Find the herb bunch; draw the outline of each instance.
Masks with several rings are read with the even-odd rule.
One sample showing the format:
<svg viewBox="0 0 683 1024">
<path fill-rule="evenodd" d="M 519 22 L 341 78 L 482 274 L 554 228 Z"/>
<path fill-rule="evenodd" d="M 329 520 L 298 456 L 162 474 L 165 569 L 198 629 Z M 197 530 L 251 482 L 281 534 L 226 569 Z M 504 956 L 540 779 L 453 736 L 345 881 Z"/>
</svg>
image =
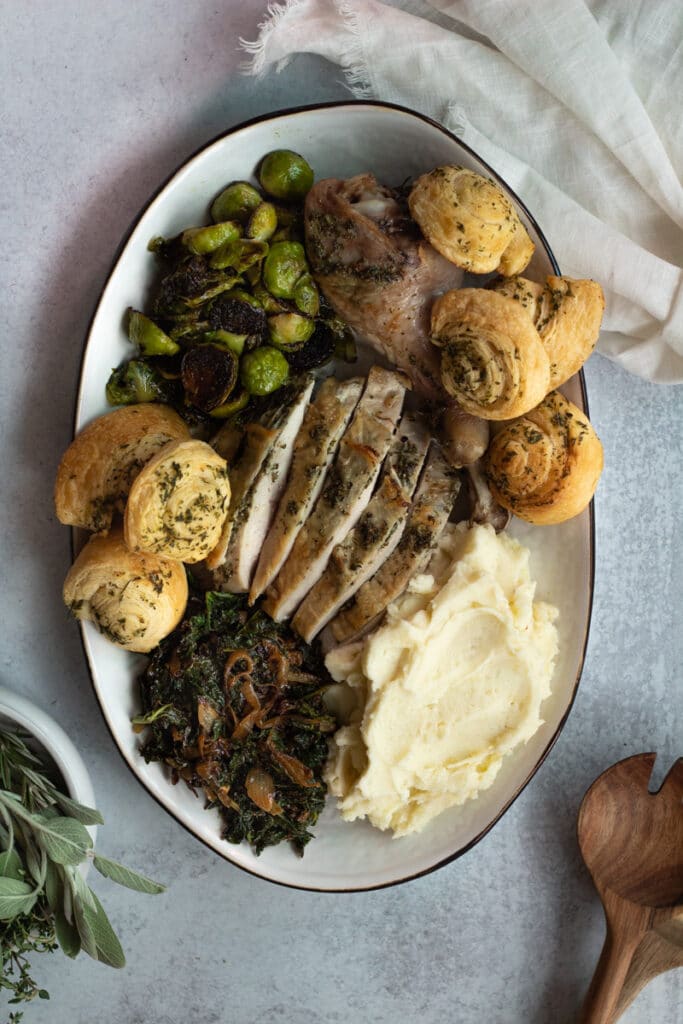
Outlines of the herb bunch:
<svg viewBox="0 0 683 1024">
<path fill-rule="evenodd" d="M 93 851 L 93 839 L 85 826 L 104 823 L 98 811 L 79 804 L 61 791 L 52 779 L 48 766 L 19 733 L 0 727 L 0 988 L 8 991 L 10 1005 L 50 996 L 31 978 L 31 958 L 34 953 L 51 952 L 59 946 L 68 957 L 75 958 L 80 951 L 115 968 L 124 967 L 125 954 L 98 898 L 83 878 L 82 865 L 89 860 L 100 874 L 121 885 L 152 895 L 164 891 L 164 886 Z M 21 1012 L 10 1013 L 9 1024 L 21 1021 Z"/>
</svg>

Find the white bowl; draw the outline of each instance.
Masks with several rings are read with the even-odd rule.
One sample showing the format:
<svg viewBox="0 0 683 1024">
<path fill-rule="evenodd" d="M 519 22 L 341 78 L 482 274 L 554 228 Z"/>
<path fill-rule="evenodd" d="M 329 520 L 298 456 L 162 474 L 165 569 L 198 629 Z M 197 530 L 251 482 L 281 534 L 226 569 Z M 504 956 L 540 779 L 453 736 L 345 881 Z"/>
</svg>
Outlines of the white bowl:
<svg viewBox="0 0 683 1024">
<path fill-rule="evenodd" d="M 508 757 L 493 786 L 468 804 L 444 813 L 421 834 L 396 840 L 363 822 L 343 823 L 330 798 L 303 858 L 297 857 L 285 843 L 256 857 L 247 845 L 231 845 L 221 839 L 218 813 L 205 811 L 203 803 L 181 785 L 173 786 L 162 765 L 145 763 L 139 753 L 139 739 L 130 727 L 130 719 L 139 709 L 134 679 L 141 661 L 110 645 L 89 623 L 83 626 L 84 644 L 97 697 L 118 748 L 137 778 L 176 819 L 226 859 L 256 875 L 291 886 L 326 891 L 357 891 L 395 884 L 425 873 L 455 858 L 476 844 L 500 817 L 532 777 L 552 747 L 572 705 L 581 672 L 590 621 L 593 568 L 593 508 L 561 526 L 534 528 L 515 520 L 511 532 L 532 549 L 532 574 L 538 582 L 537 596 L 559 606 L 560 653 L 553 682 L 553 693 L 543 705 L 544 724 L 531 740 Z M 107 410 L 103 389 L 112 367 L 131 354 L 123 328 L 123 313 L 129 305 L 144 309 L 156 267 L 146 245 L 153 236 L 172 236 L 191 224 L 206 222 L 209 201 L 232 179 L 249 177 L 264 153 L 283 146 L 301 152 L 313 166 L 317 178 L 346 176 L 369 170 L 387 184 L 396 184 L 446 161 L 459 163 L 498 179 L 515 204 L 537 248 L 527 276 L 540 279 L 559 270 L 542 233 L 527 210 L 492 169 L 440 125 L 414 112 L 389 104 L 350 102 L 286 111 L 252 121 L 226 132 L 187 161 L 159 190 L 137 219 L 117 256 L 93 319 L 84 356 L 75 423 L 76 430 Z M 586 411 L 586 396 L 581 374 L 562 388 L 568 398 Z"/>
<path fill-rule="evenodd" d="M 66 787 L 67 795 L 79 803 L 91 808 L 95 808 L 95 796 L 88 771 L 76 747 L 61 726 L 37 706 L 24 697 L 0 686 L 0 722 L 7 727 L 17 727 L 34 738 L 37 746 L 45 751 L 57 767 Z M 94 843 L 96 836 L 96 826 L 89 826 L 88 828 Z M 87 860 L 84 864 L 84 874 L 90 864 Z"/>
</svg>

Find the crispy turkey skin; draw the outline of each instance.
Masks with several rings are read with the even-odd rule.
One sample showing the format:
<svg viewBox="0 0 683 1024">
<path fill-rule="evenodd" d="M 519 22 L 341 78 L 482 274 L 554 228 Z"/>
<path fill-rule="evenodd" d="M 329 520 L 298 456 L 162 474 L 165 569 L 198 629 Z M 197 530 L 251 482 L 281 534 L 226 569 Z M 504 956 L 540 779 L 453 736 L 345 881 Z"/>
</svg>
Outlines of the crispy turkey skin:
<svg viewBox="0 0 683 1024">
<path fill-rule="evenodd" d="M 354 331 L 397 367 L 409 375 L 416 390 L 430 399 L 449 401 L 440 379 L 440 352 L 430 343 L 430 310 L 435 296 L 462 283 L 462 271 L 439 254 L 422 236 L 409 214 L 407 205 L 397 192 L 379 184 L 372 174 L 365 173 L 346 180 L 324 179 L 315 184 L 308 193 L 305 204 L 305 228 L 307 253 L 315 277 L 330 304 Z"/>
</svg>

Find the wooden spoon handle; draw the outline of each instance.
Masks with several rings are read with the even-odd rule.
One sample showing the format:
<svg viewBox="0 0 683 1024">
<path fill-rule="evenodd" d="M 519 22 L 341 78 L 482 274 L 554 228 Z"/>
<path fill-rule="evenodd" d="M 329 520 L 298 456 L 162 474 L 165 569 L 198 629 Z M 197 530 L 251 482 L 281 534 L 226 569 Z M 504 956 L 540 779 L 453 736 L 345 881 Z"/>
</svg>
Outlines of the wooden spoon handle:
<svg viewBox="0 0 683 1024">
<path fill-rule="evenodd" d="M 602 952 L 581 1011 L 580 1024 L 613 1024 L 626 1006 L 621 1003 L 622 992 L 634 955 L 648 927 L 650 915 L 646 909 L 621 900 L 612 901 L 608 899 L 604 900 L 607 923 L 607 932 Z"/>
<path fill-rule="evenodd" d="M 660 974 L 674 968 L 683 966 L 683 950 L 669 942 L 655 931 L 649 931 L 641 941 L 633 958 L 624 983 L 615 1012 L 614 1020 L 621 1016 L 647 983 Z"/>
</svg>

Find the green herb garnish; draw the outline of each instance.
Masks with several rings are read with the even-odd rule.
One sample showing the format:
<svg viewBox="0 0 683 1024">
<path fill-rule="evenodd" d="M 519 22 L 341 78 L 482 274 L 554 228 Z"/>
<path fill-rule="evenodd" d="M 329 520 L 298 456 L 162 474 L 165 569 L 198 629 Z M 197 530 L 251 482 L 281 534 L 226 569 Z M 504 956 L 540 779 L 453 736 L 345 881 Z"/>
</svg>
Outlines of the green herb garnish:
<svg viewBox="0 0 683 1024">
<path fill-rule="evenodd" d="M 79 804 L 61 791 L 46 761 L 26 744 L 29 737 L 0 727 L 0 987 L 10 994 L 10 1005 L 50 997 L 31 977 L 32 954 L 53 951 L 59 946 L 72 959 L 82 950 L 95 959 L 116 967 L 124 967 L 125 955 L 99 900 L 84 880 L 80 866 L 89 859 L 100 874 L 119 884 L 149 894 L 163 892 L 164 886 L 94 852 L 92 837 L 85 826 L 104 823 L 98 811 Z M 9 1024 L 15 1024 L 23 1018 L 21 1011 L 10 1013 Z"/>
</svg>

